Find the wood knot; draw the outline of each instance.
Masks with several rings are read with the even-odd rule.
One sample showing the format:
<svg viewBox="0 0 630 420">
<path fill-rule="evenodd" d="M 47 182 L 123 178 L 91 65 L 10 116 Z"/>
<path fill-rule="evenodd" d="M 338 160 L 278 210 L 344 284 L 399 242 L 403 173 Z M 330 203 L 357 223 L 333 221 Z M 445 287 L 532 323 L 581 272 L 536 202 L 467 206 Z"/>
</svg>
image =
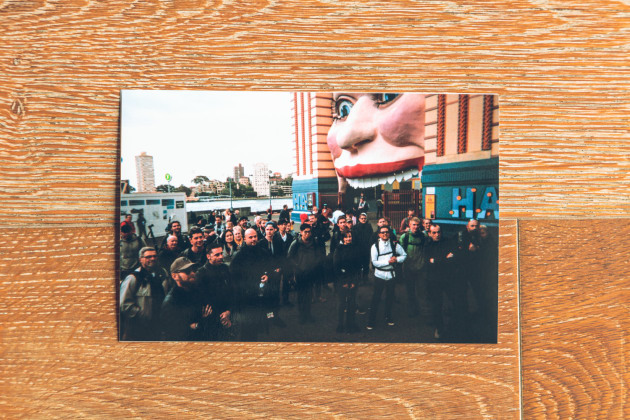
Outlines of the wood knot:
<svg viewBox="0 0 630 420">
<path fill-rule="evenodd" d="M 25 104 L 24 106 L 25 99 L 23 98 L 16 98 L 11 105 L 11 112 L 20 117 L 24 116 L 25 112 Z"/>
<path fill-rule="evenodd" d="M 13 60 L 13 64 L 16 66 L 20 65 L 21 61 L 21 58 L 19 57 L 15 57 Z"/>
</svg>

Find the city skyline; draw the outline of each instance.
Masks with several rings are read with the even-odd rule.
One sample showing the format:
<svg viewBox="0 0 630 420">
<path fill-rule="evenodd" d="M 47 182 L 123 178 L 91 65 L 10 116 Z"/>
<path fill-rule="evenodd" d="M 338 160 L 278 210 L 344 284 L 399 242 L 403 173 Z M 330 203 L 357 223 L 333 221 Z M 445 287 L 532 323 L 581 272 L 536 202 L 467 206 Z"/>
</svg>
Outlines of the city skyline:
<svg viewBox="0 0 630 420">
<path fill-rule="evenodd" d="M 246 173 L 238 179 L 234 178 L 234 173 L 226 177 L 222 178 L 211 177 L 201 173 L 195 176 L 207 176 L 210 182 L 217 181 L 225 183 L 230 179 L 235 183 L 243 184 L 244 183 L 239 181 L 246 177 L 249 184 L 253 183 L 256 173 Z M 130 179 L 121 176 L 121 180 L 126 180 L 137 190 L 133 192 L 143 192 L 137 186 L 133 184 L 133 180 L 137 180 L 137 184 L 141 185 L 139 179 L 144 175 L 138 173 L 137 160 L 141 157 L 143 158 L 152 157 L 151 155 L 143 151 L 140 156 L 134 156 L 136 162 L 135 177 Z M 281 179 L 285 179 L 294 175 L 292 172 L 287 173 L 283 173 L 269 169 L 266 170 L 269 174 L 269 179 L 276 177 L 279 173 Z M 194 178 L 186 182 L 179 183 L 189 187 L 195 187 Z M 163 182 L 155 182 L 154 186 L 163 185 L 169 185 L 165 178 Z M 264 162 L 257 162 L 254 166 L 261 164 L 269 168 L 268 164 Z M 179 186 L 171 182 L 171 186 L 175 187 Z"/>
<path fill-rule="evenodd" d="M 293 172 L 293 161 L 290 92 L 216 92 L 190 91 L 154 91 L 126 90 L 122 92 L 121 113 L 121 179 L 128 179 L 136 189 L 135 157 L 144 152 L 154 158 L 155 185 L 167 184 L 165 173 L 172 175 L 171 186 L 190 185 L 196 176 L 203 175 L 223 182 L 234 175 L 234 167 L 241 163 L 245 169 L 245 176 L 253 175 L 255 163 L 264 162 L 274 172 L 281 172 L 285 177 Z"/>
</svg>

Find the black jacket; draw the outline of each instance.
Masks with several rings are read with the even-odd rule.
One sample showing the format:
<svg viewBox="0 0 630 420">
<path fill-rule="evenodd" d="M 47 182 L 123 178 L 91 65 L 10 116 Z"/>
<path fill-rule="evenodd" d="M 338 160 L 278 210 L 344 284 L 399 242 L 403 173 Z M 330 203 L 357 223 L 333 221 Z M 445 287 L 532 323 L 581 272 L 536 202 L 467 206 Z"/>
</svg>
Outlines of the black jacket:
<svg viewBox="0 0 630 420">
<path fill-rule="evenodd" d="M 188 258 L 190 261 L 198 265 L 198 266 L 202 266 L 207 261 L 207 257 L 204 249 L 202 248 L 201 252 L 197 253 L 193 252 L 192 248 L 190 246 L 189 248 L 182 252 L 179 256 Z"/>
<path fill-rule="evenodd" d="M 352 234 L 353 238 L 352 242 L 360 248 L 369 252 L 369 250 L 372 244 L 371 239 L 373 235 L 373 231 L 372 226 L 368 223 L 362 223 L 360 222 L 352 227 Z"/>
<path fill-rule="evenodd" d="M 456 246 L 448 239 L 443 238 L 437 242 L 430 240 L 424 245 L 424 252 L 425 264 L 427 268 L 427 274 L 429 280 L 439 281 L 443 277 L 452 275 L 456 260 L 455 256 L 456 250 Z M 446 258 L 449 253 L 453 253 L 455 255 L 450 258 Z M 435 261 L 430 262 L 431 258 Z"/>
<path fill-rule="evenodd" d="M 321 271 L 324 257 L 319 248 L 313 240 L 306 244 L 299 238 L 291 244 L 288 253 L 288 259 L 292 264 L 295 275 L 299 278 L 300 277 L 315 275 Z"/>
<path fill-rule="evenodd" d="M 234 256 L 230 265 L 230 268 L 238 302 L 243 305 L 251 305 L 259 303 L 259 297 L 261 277 L 266 273 L 269 274 L 273 271 L 270 255 L 266 249 L 256 246 L 252 246 L 244 245 Z"/>
<path fill-rule="evenodd" d="M 333 258 L 333 267 L 336 279 L 341 285 L 348 284 L 356 284 L 361 267 L 361 257 L 357 246 L 353 244 L 345 245 L 341 244 L 336 249 Z"/>
<path fill-rule="evenodd" d="M 234 291 L 229 268 L 226 264 L 212 265 L 208 262 L 197 271 L 196 275 L 200 290 L 204 297 L 204 300 L 209 304 L 220 314 L 228 310 L 232 311 L 234 303 Z"/>
<path fill-rule="evenodd" d="M 220 326 L 218 314 L 214 309 L 210 317 L 202 318 L 204 306 L 208 303 L 204 302 L 203 295 L 196 289 L 188 290 L 175 286 L 169 293 L 164 300 L 161 310 L 162 330 L 162 339 L 172 341 L 198 341 L 215 340 Z M 196 329 L 190 326 L 196 324 Z"/>
</svg>

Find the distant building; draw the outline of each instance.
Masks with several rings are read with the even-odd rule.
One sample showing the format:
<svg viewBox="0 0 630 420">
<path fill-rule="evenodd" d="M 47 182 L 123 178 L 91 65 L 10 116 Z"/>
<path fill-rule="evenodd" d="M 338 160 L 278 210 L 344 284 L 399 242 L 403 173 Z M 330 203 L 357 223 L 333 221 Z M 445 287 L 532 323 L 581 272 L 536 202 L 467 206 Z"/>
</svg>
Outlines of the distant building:
<svg viewBox="0 0 630 420">
<path fill-rule="evenodd" d="M 259 197 L 262 196 L 269 196 L 270 194 L 269 173 L 268 169 L 268 165 L 264 163 L 258 163 L 254 165 L 253 184 L 253 188 Z"/>
<path fill-rule="evenodd" d="M 235 166 L 234 169 L 234 175 L 233 179 L 236 180 L 241 180 L 239 179 L 245 176 L 244 169 L 244 168 L 239 162 L 238 166 Z"/>
<path fill-rule="evenodd" d="M 249 177 L 243 176 L 239 178 L 238 179 L 238 183 L 243 185 L 250 186 L 251 184 Z"/>
<path fill-rule="evenodd" d="M 135 156 L 136 170 L 137 179 L 138 187 L 137 192 L 156 192 L 153 159 L 153 157 L 145 153 L 147 152 L 142 152 L 139 156 Z"/>
</svg>

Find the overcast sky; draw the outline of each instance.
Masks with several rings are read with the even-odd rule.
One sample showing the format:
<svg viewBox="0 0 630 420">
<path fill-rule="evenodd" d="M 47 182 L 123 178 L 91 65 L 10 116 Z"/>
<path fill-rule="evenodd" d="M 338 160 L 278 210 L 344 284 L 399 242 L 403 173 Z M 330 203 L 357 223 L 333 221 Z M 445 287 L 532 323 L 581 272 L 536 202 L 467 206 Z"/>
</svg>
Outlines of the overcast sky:
<svg viewBox="0 0 630 420">
<path fill-rule="evenodd" d="M 234 92 L 126 90 L 122 92 L 121 127 L 121 178 L 130 180 L 131 185 L 137 188 L 137 181 L 134 157 L 144 151 L 154 159 L 156 185 L 166 184 L 165 173 L 172 175 L 171 185 L 192 185 L 191 180 L 199 174 L 223 181 L 229 176 L 233 176 L 233 167 L 241 163 L 244 167 L 246 176 L 253 174 L 253 165 L 258 162 L 268 163 L 270 171 L 280 172 L 285 176 L 293 171 L 292 162 L 292 126 L 290 92 Z"/>
</svg>

